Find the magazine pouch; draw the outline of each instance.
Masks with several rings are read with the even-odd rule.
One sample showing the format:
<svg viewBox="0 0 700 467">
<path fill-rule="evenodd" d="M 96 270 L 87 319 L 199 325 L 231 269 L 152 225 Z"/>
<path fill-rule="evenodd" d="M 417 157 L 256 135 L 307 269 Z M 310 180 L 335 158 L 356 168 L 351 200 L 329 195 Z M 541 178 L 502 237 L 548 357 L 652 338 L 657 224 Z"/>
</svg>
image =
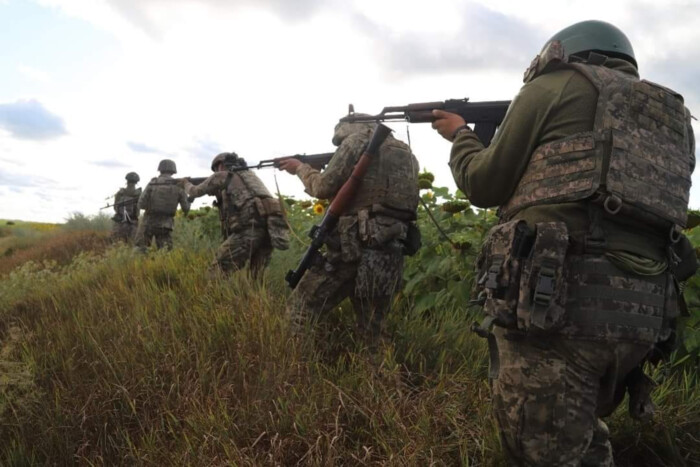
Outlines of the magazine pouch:
<svg viewBox="0 0 700 467">
<path fill-rule="evenodd" d="M 566 224 L 562 222 L 536 223 L 535 239 L 529 258 L 524 262 L 520 279 L 520 288 L 519 301 L 517 309 L 517 326 L 520 330 L 534 334 L 546 334 L 562 327 L 565 323 L 564 317 L 567 292 L 567 283 L 565 275 L 565 266 L 569 240 L 568 230 Z"/>
<path fill-rule="evenodd" d="M 488 233 L 481 252 L 477 261 L 477 278 L 475 286 L 475 291 L 483 305 L 484 312 L 493 318 L 493 324 L 503 327 L 512 329 L 516 328 L 516 314 L 518 302 L 521 267 L 523 259 L 527 256 L 532 240 L 532 234 L 524 220 L 514 220 L 509 222 L 494 226 Z"/>
</svg>

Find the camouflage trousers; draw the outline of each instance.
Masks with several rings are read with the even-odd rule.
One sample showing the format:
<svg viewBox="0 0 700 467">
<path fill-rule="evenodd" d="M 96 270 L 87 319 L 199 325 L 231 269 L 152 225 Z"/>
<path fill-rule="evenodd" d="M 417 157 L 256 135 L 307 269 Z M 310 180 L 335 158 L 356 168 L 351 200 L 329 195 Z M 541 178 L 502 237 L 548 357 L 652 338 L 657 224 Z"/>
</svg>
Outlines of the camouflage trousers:
<svg viewBox="0 0 700 467">
<path fill-rule="evenodd" d="M 500 430 L 503 447 L 512 465 L 537 466 L 614 466 L 608 429 L 599 417 L 612 413 L 619 400 L 615 395 L 629 373 L 640 364 L 651 348 L 651 344 L 591 341 L 559 335 L 538 339 L 510 333 L 497 327 L 494 331 L 498 349 L 498 374 L 492 381 L 494 414 Z"/>
<path fill-rule="evenodd" d="M 229 273 L 244 268 L 247 262 L 250 264 L 251 273 L 256 278 L 270 262 L 272 251 L 272 247 L 266 225 L 253 227 L 232 233 L 226 239 L 219 247 L 214 260 L 211 265 L 210 269 L 215 270 L 219 270 L 225 273 Z"/>
<path fill-rule="evenodd" d="M 158 249 L 164 248 L 171 249 L 173 248 L 172 229 L 161 227 L 157 227 L 145 225 L 143 223 L 139 223 L 139 227 L 136 236 L 135 245 L 139 250 L 144 251 L 149 247 L 155 238 L 156 245 Z"/>
<path fill-rule="evenodd" d="M 135 237 L 138 227 L 137 223 L 123 222 L 115 222 L 112 227 L 111 236 L 112 241 L 122 241 L 126 243 L 132 243 L 135 239 Z"/>
<path fill-rule="evenodd" d="M 385 250 L 362 249 L 359 261 L 348 262 L 340 261 L 331 263 L 325 260 L 313 266 L 307 271 L 290 297 L 288 304 L 288 310 L 294 332 L 300 333 L 303 329 L 334 308 L 346 298 L 350 298 L 356 315 L 357 334 L 372 351 L 376 350 L 381 339 L 383 320 L 390 310 L 394 295 L 400 287 L 403 268 L 403 256 L 399 250 Z"/>
</svg>

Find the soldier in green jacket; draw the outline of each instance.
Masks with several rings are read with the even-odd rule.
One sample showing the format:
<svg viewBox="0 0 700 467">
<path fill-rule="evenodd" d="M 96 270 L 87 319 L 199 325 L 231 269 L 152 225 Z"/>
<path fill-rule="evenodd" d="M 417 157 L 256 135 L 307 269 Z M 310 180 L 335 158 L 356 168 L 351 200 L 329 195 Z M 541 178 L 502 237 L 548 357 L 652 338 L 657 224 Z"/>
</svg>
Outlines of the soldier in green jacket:
<svg viewBox="0 0 700 467">
<path fill-rule="evenodd" d="M 299 330 L 349 297 L 357 315 L 358 338 L 366 343 L 372 352 L 377 350 L 381 339 L 383 319 L 390 309 L 393 296 L 402 286 L 403 257 L 410 229 L 415 229 L 416 210 L 419 198 L 417 179 L 419 168 L 418 162 L 408 146 L 390 135 L 380 147 L 378 157 L 372 158 L 359 191 L 327 241 L 324 261 L 311 267 L 303 277 L 290 298 L 288 306 L 294 328 Z M 280 169 L 296 175 L 301 179 L 308 194 L 321 199 L 332 199 L 350 176 L 370 138 L 372 125 L 364 123 L 339 123 L 335 129 L 333 142 L 338 148 L 325 170 L 321 172 L 295 159 L 288 159 L 280 164 Z"/>
<path fill-rule="evenodd" d="M 494 412 L 501 432 L 503 447 L 514 465 L 563 466 L 612 466 L 613 460 L 608 430 L 601 418 L 611 413 L 629 391 L 631 416 L 638 418 L 650 417 L 653 407 L 648 396 L 653 384 L 644 374 L 640 365 L 673 345 L 680 298 L 677 283 L 687 275 L 680 270 L 681 259 L 677 253 L 687 242 L 680 232 L 686 222 L 691 176 L 695 163 L 691 116 L 679 93 L 640 79 L 632 46 L 626 36 L 614 26 L 597 20 L 572 25 L 551 37 L 525 74 L 525 84 L 513 101 L 491 146 L 485 147 L 459 116 L 435 110 L 434 128 L 452 143 L 450 165 L 457 184 L 478 207 L 499 207 L 500 222 L 488 235 L 478 262 L 478 284 L 487 317 L 479 332 L 489 338 Z"/>
<path fill-rule="evenodd" d="M 146 211 L 140 221 L 135 244 L 140 250 L 145 251 L 154 239 L 158 248 L 164 247 L 171 249 L 173 245 L 172 236 L 175 216 L 178 204 L 186 215 L 189 210 L 189 203 L 184 189 L 177 184 L 177 180 L 172 177 L 177 171 L 175 162 L 168 159 L 160 161 L 158 168 L 160 175 L 149 182 L 140 197 L 138 203 L 138 208 Z"/>
</svg>

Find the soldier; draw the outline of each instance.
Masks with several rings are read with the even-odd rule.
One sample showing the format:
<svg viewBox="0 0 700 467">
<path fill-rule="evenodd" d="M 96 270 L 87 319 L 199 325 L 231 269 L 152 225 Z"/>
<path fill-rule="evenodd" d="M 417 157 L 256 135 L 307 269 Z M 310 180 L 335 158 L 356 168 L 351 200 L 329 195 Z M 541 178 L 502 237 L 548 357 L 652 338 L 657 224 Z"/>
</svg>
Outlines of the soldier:
<svg viewBox="0 0 700 467">
<path fill-rule="evenodd" d="M 688 275 L 683 258 L 694 271 L 694 254 L 682 253 L 690 248 L 679 230 L 685 225 L 691 177 L 695 162 L 691 116 L 680 95 L 664 87 L 639 79 L 634 52 L 628 38 L 612 24 L 587 20 L 564 29 L 550 39 L 525 73 L 525 83 L 513 102 L 492 144 L 486 148 L 458 115 L 435 110 L 434 128 L 453 144 L 449 163 L 456 181 L 476 207 L 499 207 L 499 224 L 490 232 L 478 262 L 478 284 L 487 318 L 478 331 L 489 338 L 494 411 L 501 433 L 503 447 L 513 465 L 564 466 L 613 466 L 608 428 L 600 418 L 609 415 L 621 401 L 626 390 L 630 395 L 629 414 L 636 418 L 650 417 L 653 407 L 648 396 L 653 384 L 641 371 L 644 361 L 673 346 L 679 298 L 677 283 Z"/>
<path fill-rule="evenodd" d="M 211 168 L 215 173 L 199 185 L 194 185 L 185 179 L 180 182 L 190 197 L 195 198 L 206 195 L 216 196 L 220 215 L 222 235 L 224 240 L 217 252 L 211 269 L 228 273 L 243 268 L 248 261 L 254 278 L 269 264 L 273 247 L 284 251 L 289 245 L 289 231 L 279 201 L 272 196 L 257 175 L 248 170 L 228 171 L 237 167 L 246 166 L 245 161 L 234 153 L 221 153 L 213 159 Z"/>
<path fill-rule="evenodd" d="M 327 251 L 323 263 L 312 266 L 303 277 L 290 298 L 289 309 L 293 326 L 296 330 L 338 305 L 345 297 L 350 297 L 357 317 L 358 336 L 368 344 L 371 351 L 376 351 L 380 343 L 383 319 L 390 309 L 393 297 L 402 285 L 403 256 L 406 252 L 407 246 L 418 234 L 414 223 L 419 199 L 417 180 L 419 168 L 418 162 L 408 146 L 390 135 L 382 145 L 377 158 L 373 158 L 363 179 L 360 190 L 326 242 Z M 338 148 L 325 171 L 321 172 L 292 158 L 281 162 L 280 168 L 298 176 L 304 184 L 306 192 L 312 196 L 323 199 L 333 198 L 350 175 L 370 138 L 372 125 L 365 123 L 338 123 L 332 141 Z"/>
<path fill-rule="evenodd" d="M 136 245 L 140 250 L 145 251 L 155 236 L 157 247 L 171 249 L 173 245 L 172 238 L 173 225 L 178 203 L 185 214 L 189 211 L 189 203 L 184 190 L 177 184 L 177 180 L 171 176 L 177 172 L 175 162 L 168 159 L 160 161 L 158 168 L 160 175 L 149 182 L 140 197 L 138 203 L 138 208 L 146 210 L 137 230 Z"/>
<path fill-rule="evenodd" d="M 142 190 L 136 186 L 140 179 L 139 175 L 134 172 L 129 172 L 126 176 L 127 186 L 121 189 L 115 194 L 113 206 L 115 213 L 112 218 L 113 224 L 111 237 L 115 241 L 123 241 L 129 243 L 133 242 L 138 225 L 139 211 L 137 203 Z"/>
</svg>

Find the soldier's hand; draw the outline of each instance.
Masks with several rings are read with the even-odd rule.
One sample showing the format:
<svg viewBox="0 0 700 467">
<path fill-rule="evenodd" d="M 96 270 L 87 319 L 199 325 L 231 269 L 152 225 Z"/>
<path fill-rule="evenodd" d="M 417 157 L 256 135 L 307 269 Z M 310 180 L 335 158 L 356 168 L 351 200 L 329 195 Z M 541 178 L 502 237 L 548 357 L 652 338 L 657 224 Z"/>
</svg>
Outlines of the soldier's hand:
<svg viewBox="0 0 700 467">
<path fill-rule="evenodd" d="M 295 175 L 298 169 L 302 162 L 297 159 L 293 158 L 289 158 L 279 161 L 279 169 L 287 172 L 293 175 Z"/>
<path fill-rule="evenodd" d="M 435 109 L 437 110 L 433 110 L 433 116 L 437 119 L 432 123 L 432 127 L 444 138 L 452 143 L 455 131 L 466 124 L 464 119 L 459 115 Z"/>
</svg>

